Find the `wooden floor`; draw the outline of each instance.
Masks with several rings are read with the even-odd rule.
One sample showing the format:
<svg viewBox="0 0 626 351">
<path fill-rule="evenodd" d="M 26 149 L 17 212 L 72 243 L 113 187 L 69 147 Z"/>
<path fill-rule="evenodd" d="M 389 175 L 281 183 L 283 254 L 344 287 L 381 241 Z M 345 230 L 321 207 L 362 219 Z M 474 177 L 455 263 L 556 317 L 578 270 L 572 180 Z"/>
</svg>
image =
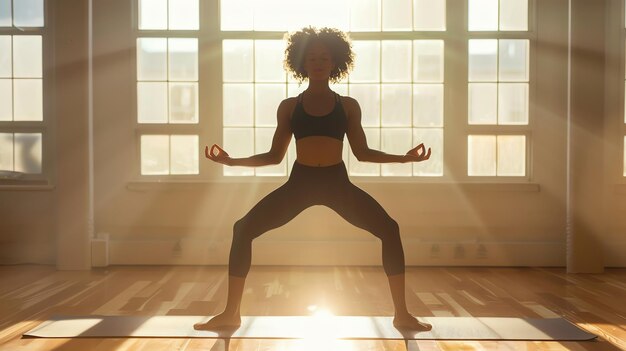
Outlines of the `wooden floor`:
<svg viewBox="0 0 626 351">
<path fill-rule="evenodd" d="M 56 271 L 52 266 L 0 266 L 0 350 L 205 350 L 209 351 L 236 350 L 270 351 L 311 350 L 319 351 L 334 350 L 358 351 L 371 350 L 626 350 L 626 269 L 607 269 L 603 275 L 569 275 L 559 268 L 427 268 L 407 267 L 407 302 L 410 311 L 417 316 L 532 317 L 563 317 L 584 329 L 600 336 L 597 341 L 582 342 L 410 341 L 327 340 L 322 343 L 303 340 L 245 340 L 143 338 L 109 339 L 39 339 L 21 338 L 22 334 L 54 314 L 159 315 L 212 315 L 220 312 L 224 305 L 226 290 L 226 267 L 148 266 L 116 267 L 86 271 Z M 247 280 L 242 305 L 242 315 L 310 315 L 314 309 L 326 309 L 337 315 L 393 315 L 393 309 L 385 275 L 381 267 L 297 267 L 253 266 Z"/>
</svg>

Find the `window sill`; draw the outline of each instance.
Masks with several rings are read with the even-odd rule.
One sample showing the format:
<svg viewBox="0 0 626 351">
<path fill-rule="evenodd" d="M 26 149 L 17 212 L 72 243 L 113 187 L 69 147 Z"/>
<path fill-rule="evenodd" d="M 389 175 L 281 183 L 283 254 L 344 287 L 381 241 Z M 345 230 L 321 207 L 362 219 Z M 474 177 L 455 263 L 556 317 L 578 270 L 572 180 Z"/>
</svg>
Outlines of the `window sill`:
<svg viewBox="0 0 626 351">
<path fill-rule="evenodd" d="M 55 185 L 51 184 L 46 180 L 0 180 L 0 191 L 53 191 L 56 187 Z"/>
<path fill-rule="evenodd" d="M 377 178 L 368 179 L 368 177 L 351 177 L 351 181 L 358 185 L 378 185 L 390 187 L 415 187 L 434 192 L 439 191 L 448 191 L 451 189 L 457 189 L 462 191 L 481 192 L 540 192 L 540 184 L 527 182 L 453 182 L 420 180 L 418 181 L 414 178 L 387 178 L 383 179 Z M 131 181 L 126 184 L 126 188 L 131 191 L 141 192 L 152 191 L 178 191 L 191 190 L 196 191 L 200 188 L 224 185 L 267 184 L 279 186 L 285 183 L 287 179 L 286 177 L 230 177 L 220 180 L 141 180 Z M 626 194 L 626 185 L 624 191 Z"/>
</svg>

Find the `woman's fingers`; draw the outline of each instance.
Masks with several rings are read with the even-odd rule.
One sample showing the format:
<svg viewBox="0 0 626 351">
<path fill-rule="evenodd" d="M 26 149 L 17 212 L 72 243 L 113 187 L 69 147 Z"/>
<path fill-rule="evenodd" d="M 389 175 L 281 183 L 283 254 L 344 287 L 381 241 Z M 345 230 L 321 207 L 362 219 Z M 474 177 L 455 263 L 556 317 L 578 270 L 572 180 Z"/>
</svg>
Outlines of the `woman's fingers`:
<svg viewBox="0 0 626 351">
<path fill-rule="evenodd" d="M 417 156 L 421 156 L 424 155 L 425 151 L 425 148 L 423 144 L 424 143 L 420 144 L 414 149 L 416 150 L 415 152 Z"/>
<path fill-rule="evenodd" d="M 427 152 L 423 159 L 426 160 L 428 160 L 430 158 L 431 152 L 431 148 L 429 147 Z"/>
<path fill-rule="evenodd" d="M 207 146 L 205 146 L 205 157 L 215 162 L 226 164 L 227 161 L 229 157 L 228 153 L 224 150 L 218 145 L 217 144 L 213 144 L 210 148 Z"/>
<path fill-rule="evenodd" d="M 221 158 L 229 155 L 228 154 L 216 144 L 213 144 L 209 150 L 209 146 L 205 146 L 205 157 L 210 159 L 212 160 L 216 160 L 217 158 Z"/>
<path fill-rule="evenodd" d="M 413 157 L 415 161 L 421 161 L 428 160 L 431 154 L 431 148 L 426 149 L 423 143 L 421 143 L 416 147 L 410 150 L 407 154 Z"/>
</svg>

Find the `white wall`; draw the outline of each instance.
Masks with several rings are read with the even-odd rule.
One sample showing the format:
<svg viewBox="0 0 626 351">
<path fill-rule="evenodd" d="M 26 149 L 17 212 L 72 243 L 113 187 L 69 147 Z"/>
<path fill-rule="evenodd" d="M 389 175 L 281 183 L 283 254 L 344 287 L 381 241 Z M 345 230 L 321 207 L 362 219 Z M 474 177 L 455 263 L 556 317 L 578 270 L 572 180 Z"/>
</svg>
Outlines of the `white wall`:
<svg viewBox="0 0 626 351">
<path fill-rule="evenodd" d="M 588 230 L 578 224 L 568 230 L 566 226 L 567 208 L 567 0 L 537 1 L 537 37 L 534 48 L 537 58 L 532 67 L 536 83 L 531 102 L 533 130 L 531 151 L 532 177 L 529 184 L 411 183 L 352 179 L 355 183 L 375 197 L 400 224 L 407 265 L 477 265 L 566 266 L 567 233 L 579 243 L 590 238 L 593 245 L 579 245 L 569 250 L 584 259 L 570 262 L 580 271 L 597 269 L 598 255 L 603 265 L 625 266 L 624 251 L 625 206 L 623 178 L 614 175 L 621 167 L 621 141 L 619 113 L 605 107 L 623 104 L 623 81 L 594 77 L 602 89 L 584 89 L 584 71 L 602 72 L 619 69 L 623 78 L 623 65 L 614 55 L 623 55 L 622 40 L 606 34 L 606 47 L 621 46 L 616 52 L 597 53 L 591 62 L 573 60 L 573 81 L 573 94 L 576 99 L 572 115 L 581 132 L 570 150 L 584 149 L 588 141 L 584 132 L 591 127 L 597 143 L 590 145 L 602 155 L 596 172 L 576 173 L 573 200 L 586 201 L 590 195 L 594 201 L 573 207 L 576 218 L 587 219 L 579 214 L 592 203 L 602 216 Z M 231 240 L 232 224 L 263 196 L 281 184 L 285 180 L 251 179 L 241 182 L 210 182 L 155 184 L 138 183 L 133 171 L 136 160 L 134 39 L 130 1 L 122 0 L 94 2 L 94 46 L 95 220 L 97 233 L 110 233 L 110 264 L 226 264 Z M 316 207 L 308 210 L 286 226 L 268 233 L 254 242 L 253 264 L 380 264 L 380 245 L 374 237 L 349 225 L 328 209 Z M 0 194 L 0 227 L 4 252 L 0 257 L 10 262 L 8 244 L 21 246 L 35 261 L 50 262 L 56 250 L 41 249 L 58 236 L 53 226 L 62 217 L 52 214 L 66 202 L 67 190 L 57 200 L 53 192 L 11 192 L 2 190 Z M 574 1 L 575 12 L 582 23 L 573 23 L 574 34 L 577 27 L 604 31 L 604 15 L 608 26 L 616 12 L 609 9 L 619 1 L 595 2 Z M 573 154 L 571 167 L 584 167 L 589 155 Z M 34 221 L 25 207 L 35 202 L 40 213 L 48 213 Z M 464 91 L 453 92 L 454 103 L 465 104 Z M 462 155 L 448 155 L 450 162 L 457 162 Z M 580 46 L 589 45 L 589 38 L 580 38 Z M 586 56 L 585 50 L 573 50 L 574 55 Z M 85 165 L 82 161 L 76 169 L 83 173 Z M 74 25 L 70 17 L 64 25 Z M 594 183 L 603 191 L 595 192 Z M 76 111 L 78 119 L 86 118 Z M 200 140 L 209 145 L 213 140 Z M 458 142 L 466 142 L 461 134 Z"/>
</svg>

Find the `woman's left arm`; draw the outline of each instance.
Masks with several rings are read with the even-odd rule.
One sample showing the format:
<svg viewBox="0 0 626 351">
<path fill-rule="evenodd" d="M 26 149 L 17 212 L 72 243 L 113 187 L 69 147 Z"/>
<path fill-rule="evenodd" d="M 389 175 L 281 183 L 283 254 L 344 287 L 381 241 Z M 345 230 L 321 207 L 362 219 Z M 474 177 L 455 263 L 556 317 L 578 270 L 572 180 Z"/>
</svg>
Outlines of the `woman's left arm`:
<svg viewBox="0 0 626 351">
<path fill-rule="evenodd" d="M 383 163 L 395 163 L 416 162 L 428 160 L 431 154 L 431 149 L 426 150 L 423 143 L 412 149 L 403 155 L 388 154 L 378 150 L 368 148 L 366 137 L 361 122 L 361 110 L 359 104 L 355 99 L 345 96 L 342 100 L 348 123 L 347 130 L 347 135 L 352 151 L 357 159 L 364 162 Z"/>
</svg>

